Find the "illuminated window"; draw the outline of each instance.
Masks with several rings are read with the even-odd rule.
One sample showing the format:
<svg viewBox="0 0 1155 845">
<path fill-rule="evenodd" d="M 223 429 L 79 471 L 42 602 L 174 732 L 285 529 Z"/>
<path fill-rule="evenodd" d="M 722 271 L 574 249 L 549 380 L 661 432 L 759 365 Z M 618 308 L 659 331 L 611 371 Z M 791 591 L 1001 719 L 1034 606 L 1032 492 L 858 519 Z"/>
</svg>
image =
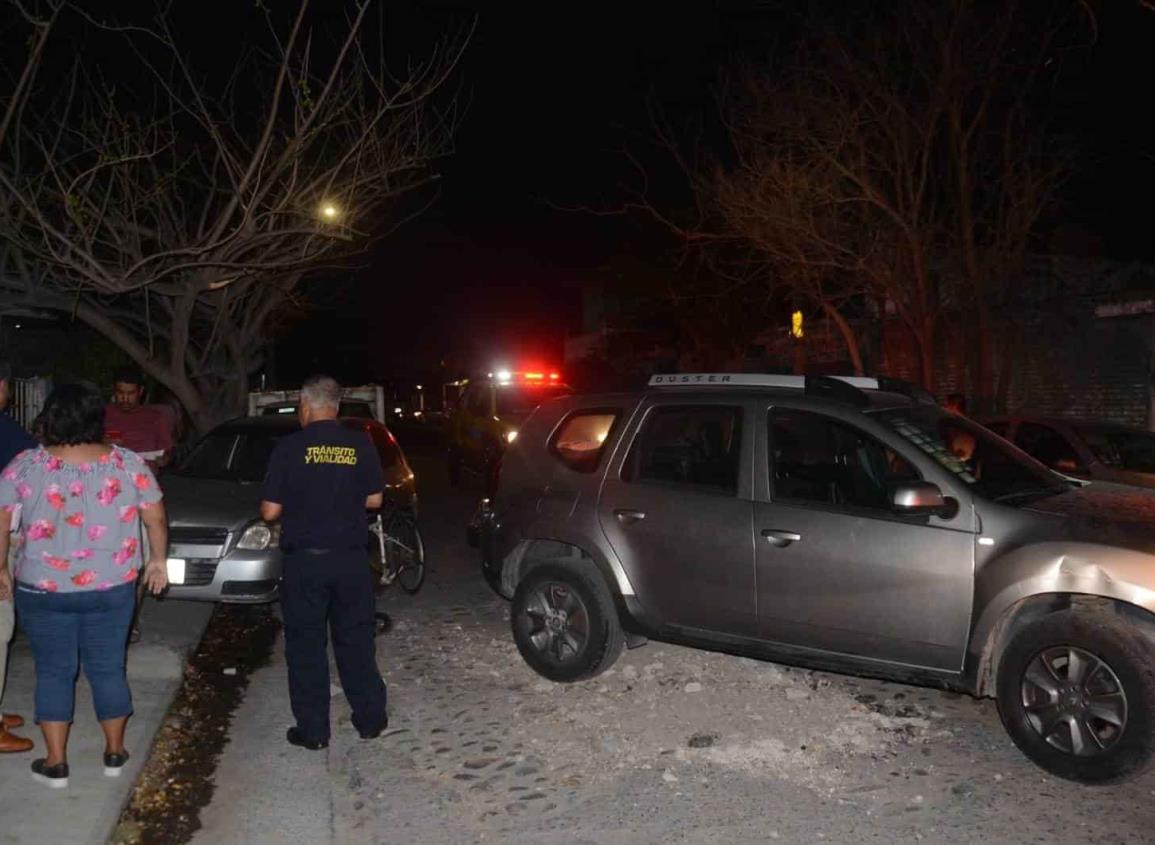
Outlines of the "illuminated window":
<svg viewBox="0 0 1155 845">
<path fill-rule="evenodd" d="M 804 328 L 803 324 L 804 320 L 802 311 L 798 310 L 793 312 L 791 320 L 791 335 L 795 338 L 802 338 L 804 335 Z"/>
</svg>

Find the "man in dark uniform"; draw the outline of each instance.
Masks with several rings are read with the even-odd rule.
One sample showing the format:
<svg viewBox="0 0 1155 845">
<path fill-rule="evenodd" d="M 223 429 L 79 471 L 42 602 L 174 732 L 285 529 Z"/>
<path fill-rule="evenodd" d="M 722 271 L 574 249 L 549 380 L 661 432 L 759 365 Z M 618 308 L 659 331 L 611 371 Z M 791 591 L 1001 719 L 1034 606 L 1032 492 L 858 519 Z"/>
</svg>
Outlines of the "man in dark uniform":
<svg viewBox="0 0 1155 845">
<path fill-rule="evenodd" d="M 363 739 L 376 738 L 387 725 L 385 685 L 375 662 L 375 593 L 366 552 L 367 525 L 365 511 L 382 506 L 384 485 L 380 464 L 373 444 L 365 432 L 350 430 L 337 421 L 341 390 L 335 379 L 317 375 L 303 382 L 298 411 L 303 430 L 281 439 L 271 455 L 260 514 L 267 521 L 280 520 L 284 564 L 281 594 L 290 698 L 297 724 L 286 735 L 291 744 L 317 751 L 328 746 L 330 689 L 326 629 L 331 630 L 336 661 L 343 689 L 352 709 L 352 722 Z"/>
</svg>

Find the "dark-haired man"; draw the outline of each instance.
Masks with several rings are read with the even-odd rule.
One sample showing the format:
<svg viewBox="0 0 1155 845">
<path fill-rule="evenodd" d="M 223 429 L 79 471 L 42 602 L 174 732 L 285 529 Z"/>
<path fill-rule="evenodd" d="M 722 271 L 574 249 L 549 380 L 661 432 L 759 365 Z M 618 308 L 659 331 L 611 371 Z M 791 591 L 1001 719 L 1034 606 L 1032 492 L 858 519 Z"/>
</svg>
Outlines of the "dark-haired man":
<svg viewBox="0 0 1155 845">
<path fill-rule="evenodd" d="M 10 396 L 11 368 L 7 362 L 0 361 L 0 471 L 19 453 L 37 445 L 32 436 L 5 412 Z M 12 599 L 0 599 L 0 702 L 3 696 L 9 643 L 13 635 L 15 617 Z M 12 734 L 9 729 L 21 727 L 24 720 L 18 715 L 0 713 L 0 753 L 17 753 L 29 751 L 33 746 L 32 740 Z"/>
<path fill-rule="evenodd" d="M 166 464 L 173 448 L 171 421 L 154 407 L 142 404 L 144 393 L 143 378 L 139 371 L 132 368 L 123 368 L 114 375 L 113 401 L 106 407 L 105 418 L 106 439 L 110 442 L 142 455 L 153 471 Z"/>
<path fill-rule="evenodd" d="M 114 374 L 113 401 L 105 408 L 105 437 L 108 442 L 136 452 L 143 458 L 154 473 L 167 464 L 173 448 L 172 427 L 167 416 L 155 408 L 142 404 L 144 393 L 144 379 L 139 370 L 126 366 Z M 137 608 L 130 634 L 130 641 L 136 643 L 141 639 L 140 608 L 144 593 L 143 580 L 137 587 Z M 147 542 L 147 538 L 142 536 L 142 542 Z"/>
</svg>

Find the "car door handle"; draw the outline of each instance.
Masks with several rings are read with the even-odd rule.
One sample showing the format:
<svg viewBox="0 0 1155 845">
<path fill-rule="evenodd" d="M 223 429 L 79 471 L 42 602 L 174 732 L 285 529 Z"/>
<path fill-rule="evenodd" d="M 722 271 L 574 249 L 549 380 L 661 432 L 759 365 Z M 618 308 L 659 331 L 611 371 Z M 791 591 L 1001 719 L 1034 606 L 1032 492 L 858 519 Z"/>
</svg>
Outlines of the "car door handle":
<svg viewBox="0 0 1155 845">
<path fill-rule="evenodd" d="M 615 509 L 614 514 L 618 521 L 624 525 L 629 525 L 643 520 L 646 516 L 645 512 L 629 509 Z"/>
<path fill-rule="evenodd" d="M 776 529 L 763 529 L 761 532 L 762 536 L 767 539 L 771 545 L 779 548 L 788 546 L 793 543 L 801 540 L 801 534 L 796 532 Z"/>
</svg>

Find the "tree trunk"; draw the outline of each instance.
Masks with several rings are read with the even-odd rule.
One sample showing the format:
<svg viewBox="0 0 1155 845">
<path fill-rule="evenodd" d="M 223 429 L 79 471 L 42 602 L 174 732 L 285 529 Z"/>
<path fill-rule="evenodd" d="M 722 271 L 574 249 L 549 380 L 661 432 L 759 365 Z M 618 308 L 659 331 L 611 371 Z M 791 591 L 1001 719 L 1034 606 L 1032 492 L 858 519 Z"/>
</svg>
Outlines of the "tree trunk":
<svg viewBox="0 0 1155 845">
<path fill-rule="evenodd" d="M 834 322 L 842 337 L 847 349 L 855 375 L 860 376 L 865 374 L 859 341 L 853 328 L 843 315 L 834 306 L 827 302 L 822 302 L 821 306 L 828 317 Z"/>
</svg>

